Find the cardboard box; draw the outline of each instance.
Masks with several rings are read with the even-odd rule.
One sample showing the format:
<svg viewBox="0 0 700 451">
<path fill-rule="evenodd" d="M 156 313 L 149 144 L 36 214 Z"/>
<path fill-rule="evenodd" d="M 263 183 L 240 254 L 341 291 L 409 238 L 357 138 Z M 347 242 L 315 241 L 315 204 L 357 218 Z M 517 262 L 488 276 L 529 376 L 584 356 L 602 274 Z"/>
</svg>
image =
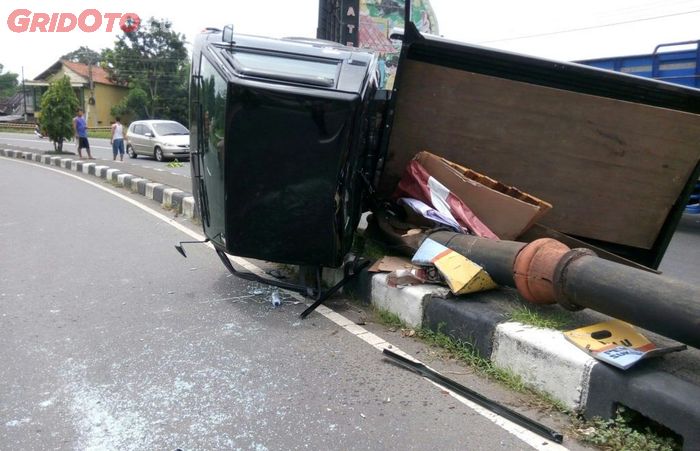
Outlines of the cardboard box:
<svg viewBox="0 0 700 451">
<path fill-rule="evenodd" d="M 428 152 L 424 151 L 416 155 L 415 159 L 433 176 L 464 202 L 484 224 L 490 228 L 500 239 L 514 240 L 552 208 L 551 204 L 521 191 L 516 188 L 508 186 L 479 173 L 451 162 Z"/>
</svg>

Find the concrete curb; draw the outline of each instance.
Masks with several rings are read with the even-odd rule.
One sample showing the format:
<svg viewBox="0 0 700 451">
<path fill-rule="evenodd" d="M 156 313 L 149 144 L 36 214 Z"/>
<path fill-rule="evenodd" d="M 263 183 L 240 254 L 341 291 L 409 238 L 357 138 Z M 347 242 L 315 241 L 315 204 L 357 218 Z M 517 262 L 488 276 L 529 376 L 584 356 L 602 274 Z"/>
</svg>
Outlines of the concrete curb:
<svg viewBox="0 0 700 451">
<path fill-rule="evenodd" d="M 191 219 L 195 217 L 194 198 L 190 193 L 123 172 L 121 170 L 93 162 L 71 158 L 64 158 L 56 156 L 43 155 L 38 153 L 0 148 L 0 156 L 22 159 L 42 164 L 59 167 L 71 171 L 103 179 L 125 189 L 160 203 L 164 208 L 173 210 L 179 215 Z"/>
<path fill-rule="evenodd" d="M 549 395 L 571 410 L 590 418 L 596 417 L 611 418 L 619 404 L 632 409 L 674 431 L 683 438 L 685 450 L 696 450 L 700 448 L 700 388 L 664 371 L 644 366 L 621 371 L 606 365 L 590 357 L 570 343 L 560 331 L 538 328 L 508 320 L 508 312 L 503 306 L 518 297 L 516 290 L 506 288 L 474 294 L 464 298 L 445 298 L 446 288 L 431 285 L 407 287 L 400 289 L 389 287 L 386 282 L 387 275 L 366 273 L 367 287 L 348 286 L 353 293 L 369 293 L 361 299 L 375 307 L 395 314 L 408 325 L 415 328 L 423 327 L 469 344 L 483 357 L 488 359 L 496 366 L 520 376 L 525 383 Z M 342 270 L 329 270 L 328 280 L 336 279 Z"/>
</svg>

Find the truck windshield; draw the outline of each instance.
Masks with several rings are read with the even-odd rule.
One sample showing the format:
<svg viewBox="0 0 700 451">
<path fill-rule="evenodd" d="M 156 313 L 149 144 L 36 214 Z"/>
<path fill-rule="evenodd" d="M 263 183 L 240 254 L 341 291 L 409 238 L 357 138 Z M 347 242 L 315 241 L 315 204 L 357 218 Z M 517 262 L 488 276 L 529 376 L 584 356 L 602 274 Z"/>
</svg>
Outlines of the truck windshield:
<svg viewBox="0 0 700 451">
<path fill-rule="evenodd" d="M 226 56 L 238 73 L 244 75 L 310 84 L 318 86 L 331 87 L 335 86 L 338 69 L 338 62 L 331 60 L 325 61 L 294 58 L 263 54 L 239 52 L 231 53 L 227 52 Z"/>
</svg>

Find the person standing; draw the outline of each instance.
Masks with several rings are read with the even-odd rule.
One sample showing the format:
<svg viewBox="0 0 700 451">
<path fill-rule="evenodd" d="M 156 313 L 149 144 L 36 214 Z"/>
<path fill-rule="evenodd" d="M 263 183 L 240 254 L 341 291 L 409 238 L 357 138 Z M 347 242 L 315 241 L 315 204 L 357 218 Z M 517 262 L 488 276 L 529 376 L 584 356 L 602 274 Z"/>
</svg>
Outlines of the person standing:
<svg viewBox="0 0 700 451">
<path fill-rule="evenodd" d="M 83 110 L 78 108 L 77 115 L 73 120 L 73 126 L 76 137 L 78 141 L 78 147 L 77 149 L 79 157 L 82 159 L 82 148 L 86 149 L 88 159 L 94 159 L 91 154 L 88 140 L 87 129 L 87 124 L 85 119 L 83 116 Z"/>
<path fill-rule="evenodd" d="M 115 123 L 111 127 L 111 141 L 113 153 L 113 160 L 117 160 L 117 155 L 119 155 L 121 161 L 123 161 L 124 155 L 124 137 L 123 126 L 120 121 L 120 117 L 115 117 Z"/>
</svg>

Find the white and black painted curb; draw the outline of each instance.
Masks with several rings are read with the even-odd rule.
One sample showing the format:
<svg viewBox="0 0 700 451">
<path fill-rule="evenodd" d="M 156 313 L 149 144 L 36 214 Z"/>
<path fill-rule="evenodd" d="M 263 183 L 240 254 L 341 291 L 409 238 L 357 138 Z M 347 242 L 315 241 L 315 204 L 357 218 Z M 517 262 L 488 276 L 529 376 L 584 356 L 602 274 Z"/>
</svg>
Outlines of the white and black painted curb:
<svg viewBox="0 0 700 451">
<path fill-rule="evenodd" d="M 194 203 L 194 197 L 190 193 L 142 178 L 96 162 L 92 160 L 86 160 L 46 155 L 39 153 L 6 149 L 0 149 L 0 156 L 22 159 L 53 166 L 93 176 L 110 182 L 159 203 L 165 208 L 170 209 L 187 218 L 194 218 L 195 214 Z"/>
<path fill-rule="evenodd" d="M 507 288 L 473 294 L 466 299 L 446 298 L 447 289 L 428 285 L 407 287 L 400 289 L 388 287 L 386 274 L 363 273 L 349 289 L 356 295 L 377 308 L 391 312 L 413 328 L 423 328 L 442 333 L 469 344 L 483 357 L 488 359 L 496 366 L 520 376 L 525 383 L 550 395 L 571 410 L 590 418 L 596 417 L 611 418 L 619 405 L 623 405 L 671 429 L 683 438 L 685 450 L 700 450 L 700 387 L 654 367 L 645 366 L 621 371 L 606 365 L 587 355 L 567 340 L 561 331 L 534 327 L 509 320 L 510 306 L 519 302 L 517 291 Z M 330 270 L 327 279 L 337 278 L 336 270 Z"/>
</svg>

